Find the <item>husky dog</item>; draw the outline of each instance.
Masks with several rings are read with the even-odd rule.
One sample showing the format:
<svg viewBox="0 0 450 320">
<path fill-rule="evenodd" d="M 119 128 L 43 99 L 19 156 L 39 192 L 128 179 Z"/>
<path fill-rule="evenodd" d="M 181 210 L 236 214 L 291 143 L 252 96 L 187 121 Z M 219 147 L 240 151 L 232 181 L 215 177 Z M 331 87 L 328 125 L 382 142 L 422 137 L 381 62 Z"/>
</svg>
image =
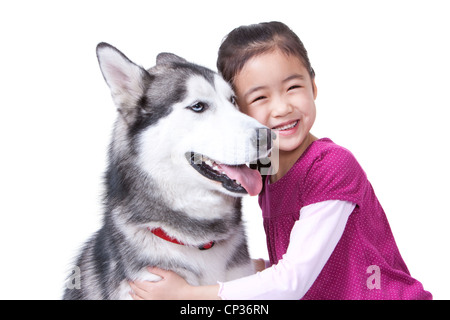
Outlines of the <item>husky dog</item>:
<svg viewBox="0 0 450 320">
<path fill-rule="evenodd" d="M 129 60 L 125 55 L 109 44 L 101 43 L 97 46 L 97 55 L 102 72 L 118 111 L 109 152 L 109 162 L 105 177 L 105 208 L 103 225 L 84 246 L 76 262 L 80 278 L 80 288 L 66 289 L 64 299 L 130 299 L 128 281 L 137 279 L 157 281 L 161 278 L 147 271 L 146 266 L 155 266 L 176 272 L 193 285 L 205 285 L 245 276 L 254 273 L 249 255 L 241 215 L 241 196 L 245 194 L 257 195 L 262 187 L 261 176 L 257 170 L 252 170 L 245 165 L 267 156 L 271 149 L 272 137 L 271 131 L 255 120 L 239 112 L 235 104 L 232 88 L 217 73 L 170 53 L 162 53 L 157 56 L 156 66 L 146 70 Z"/>
</svg>

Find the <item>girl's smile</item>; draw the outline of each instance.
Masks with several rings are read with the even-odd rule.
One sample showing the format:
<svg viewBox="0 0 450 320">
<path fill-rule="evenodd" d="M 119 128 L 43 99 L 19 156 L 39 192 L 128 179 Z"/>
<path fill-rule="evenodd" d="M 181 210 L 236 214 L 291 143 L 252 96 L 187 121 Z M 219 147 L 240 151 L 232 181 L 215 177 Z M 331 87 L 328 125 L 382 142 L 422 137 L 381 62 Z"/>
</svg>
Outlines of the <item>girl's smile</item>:
<svg viewBox="0 0 450 320">
<path fill-rule="evenodd" d="M 279 135 L 284 136 L 288 136 L 295 133 L 297 131 L 300 120 L 298 118 L 297 120 L 291 121 L 287 121 L 283 123 L 272 128 L 271 129 L 277 133 Z"/>
<path fill-rule="evenodd" d="M 248 61 L 234 79 L 234 85 L 240 110 L 275 131 L 279 138 L 279 148 L 280 152 L 296 153 L 297 157 L 300 151 L 305 149 L 304 144 L 309 144 L 311 140 L 310 130 L 315 120 L 316 111 L 315 102 L 317 89 L 306 68 L 298 57 L 283 53 L 278 49 L 255 56 Z"/>
</svg>

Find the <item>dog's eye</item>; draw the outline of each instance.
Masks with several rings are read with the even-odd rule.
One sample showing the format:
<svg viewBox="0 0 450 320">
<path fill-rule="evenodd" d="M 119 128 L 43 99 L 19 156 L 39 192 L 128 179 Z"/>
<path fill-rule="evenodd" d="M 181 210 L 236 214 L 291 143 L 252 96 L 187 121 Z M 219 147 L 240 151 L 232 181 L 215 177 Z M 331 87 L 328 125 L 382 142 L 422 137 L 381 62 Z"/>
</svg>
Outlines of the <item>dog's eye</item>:
<svg viewBox="0 0 450 320">
<path fill-rule="evenodd" d="M 235 96 L 231 96 L 230 101 L 232 104 L 236 106 L 237 105 L 236 98 Z"/>
<path fill-rule="evenodd" d="M 208 108 L 208 105 L 202 102 L 198 102 L 188 107 L 190 109 L 195 112 L 200 113 L 204 111 Z"/>
</svg>

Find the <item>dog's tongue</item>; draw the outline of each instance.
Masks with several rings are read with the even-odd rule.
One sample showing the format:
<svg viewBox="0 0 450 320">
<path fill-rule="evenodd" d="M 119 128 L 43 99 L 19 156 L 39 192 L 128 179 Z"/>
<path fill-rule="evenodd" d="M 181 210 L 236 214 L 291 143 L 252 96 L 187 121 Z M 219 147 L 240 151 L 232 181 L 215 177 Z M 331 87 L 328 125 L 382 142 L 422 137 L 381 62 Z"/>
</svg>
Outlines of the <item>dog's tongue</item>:
<svg viewBox="0 0 450 320">
<path fill-rule="evenodd" d="M 239 182 L 243 188 L 245 188 L 249 195 L 254 196 L 259 194 L 262 188 L 262 178 L 258 170 L 251 170 L 248 166 L 244 165 L 236 166 L 231 166 L 220 164 L 221 169 L 225 172 L 228 177 L 235 180 Z"/>
</svg>

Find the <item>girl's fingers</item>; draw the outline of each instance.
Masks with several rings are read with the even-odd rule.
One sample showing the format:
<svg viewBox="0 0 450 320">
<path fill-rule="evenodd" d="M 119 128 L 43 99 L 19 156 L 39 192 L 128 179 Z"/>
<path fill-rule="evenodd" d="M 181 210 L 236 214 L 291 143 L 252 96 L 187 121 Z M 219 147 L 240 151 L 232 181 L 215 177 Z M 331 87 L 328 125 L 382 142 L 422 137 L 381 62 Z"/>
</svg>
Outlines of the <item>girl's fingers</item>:
<svg viewBox="0 0 450 320">
<path fill-rule="evenodd" d="M 143 299 L 137 295 L 132 291 L 129 292 L 129 293 L 133 300 L 145 300 Z"/>
<path fill-rule="evenodd" d="M 140 286 L 138 286 L 134 283 L 133 282 L 129 282 L 129 284 L 132 290 L 130 293 L 131 294 L 132 294 L 133 299 L 138 300 L 143 300 L 142 297 L 146 294 L 148 293 L 145 289 Z"/>
<path fill-rule="evenodd" d="M 161 269 L 157 267 L 149 267 L 151 266 L 147 267 L 147 270 L 151 273 L 159 276 L 163 279 L 170 275 L 172 272 L 167 270 Z"/>
</svg>

